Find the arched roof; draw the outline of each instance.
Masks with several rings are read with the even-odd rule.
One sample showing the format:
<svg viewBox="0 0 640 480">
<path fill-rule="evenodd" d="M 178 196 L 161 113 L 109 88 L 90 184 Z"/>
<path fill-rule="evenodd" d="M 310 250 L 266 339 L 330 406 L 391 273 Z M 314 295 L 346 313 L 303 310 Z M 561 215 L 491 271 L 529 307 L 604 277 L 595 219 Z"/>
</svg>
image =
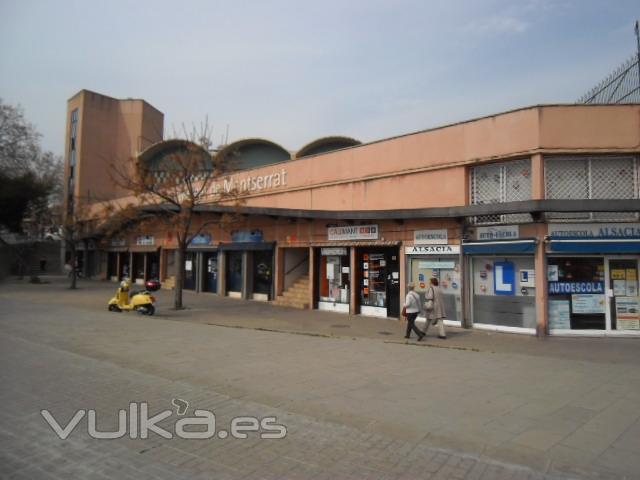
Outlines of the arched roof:
<svg viewBox="0 0 640 480">
<path fill-rule="evenodd" d="M 248 138 L 235 141 L 223 147 L 216 155 L 217 159 L 222 162 L 229 162 L 225 167 L 235 170 L 241 170 L 253 168 L 289 160 L 291 159 L 291 153 L 280 145 L 272 141 L 261 138 Z"/>
<path fill-rule="evenodd" d="M 210 154 L 206 149 L 192 141 L 181 139 L 172 139 L 158 142 L 148 147 L 138 155 L 138 162 L 145 162 L 151 170 L 171 169 L 171 155 L 178 153 L 189 151 L 196 152 L 200 151 L 204 158 L 203 164 L 211 166 L 212 162 Z"/>
<path fill-rule="evenodd" d="M 324 153 L 335 150 L 359 145 L 362 143 L 354 138 L 343 136 L 328 136 L 316 139 L 301 148 L 296 154 L 296 158 L 297 158 Z"/>
</svg>

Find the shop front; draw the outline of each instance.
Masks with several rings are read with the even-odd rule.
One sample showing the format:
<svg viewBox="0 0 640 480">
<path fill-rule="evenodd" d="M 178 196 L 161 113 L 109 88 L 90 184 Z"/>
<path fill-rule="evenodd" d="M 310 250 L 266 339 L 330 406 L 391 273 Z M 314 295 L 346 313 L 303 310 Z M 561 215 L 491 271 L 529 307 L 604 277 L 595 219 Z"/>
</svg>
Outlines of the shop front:
<svg viewBox="0 0 640 480">
<path fill-rule="evenodd" d="M 547 251 L 548 315 L 549 334 L 580 335 L 640 335 L 640 302 L 638 278 L 640 267 L 640 224 L 550 224 Z"/>
<path fill-rule="evenodd" d="M 124 266 L 129 264 L 129 255 L 126 238 L 111 238 L 109 242 L 107 250 L 107 279 L 113 281 L 120 281 L 123 277 Z"/>
<path fill-rule="evenodd" d="M 152 235 L 140 235 L 135 238 L 135 244 L 130 249 L 130 264 L 129 277 L 132 283 L 142 284 L 149 278 L 148 274 L 152 272 L 156 274 L 155 279 L 159 271 L 159 257 L 158 248 L 155 244 L 155 237 Z"/>
<path fill-rule="evenodd" d="M 443 297 L 447 324 L 458 326 L 462 326 L 462 289 L 460 259 L 460 245 L 454 244 L 447 244 L 446 230 L 438 230 L 443 233 L 438 238 L 446 244 L 426 244 L 409 246 L 405 247 L 406 273 L 407 283 L 412 282 L 415 286 L 415 291 L 420 295 L 421 305 L 425 302 L 425 297 L 430 287 L 430 278 L 436 278 L 443 293 Z M 421 231 L 416 231 L 417 237 Z"/>
<path fill-rule="evenodd" d="M 187 249 L 187 255 L 185 261 L 185 288 L 202 292 L 218 293 L 218 252 L 217 248 L 213 243 L 213 234 L 206 232 L 197 234 L 192 238 Z"/>
<path fill-rule="evenodd" d="M 225 276 L 224 284 L 226 295 L 231 297 L 264 301 L 273 299 L 274 243 L 263 241 L 263 235 L 261 230 L 252 230 L 250 231 L 237 231 L 232 233 L 232 243 L 220 244 L 219 249 L 224 254 Z"/>
<path fill-rule="evenodd" d="M 356 252 L 357 258 L 356 263 L 357 267 L 359 311 L 362 315 L 380 317 L 398 317 L 400 313 L 400 292 L 399 251 L 398 247 L 385 247 L 371 246 L 369 247 L 357 247 Z"/>
<path fill-rule="evenodd" d="M 532 334 L 536 334 L 536 299 L 535 280 L 536 276 L 534 259 L 536 238 L 520 238 L 519 225 L 513 226 L 481 227 L 476 228 L 476 240 L 464 242 L 462 247 L 467 267 L 466 283 L 469 293 L 469 310 L 470 320 L 474 328 Z"/>
<path fill-rule="evenodd" d="M 318 308 L 346 312 L 359 313 L 366 316 L 387 317 L 398 317 L 400 313 L 400 271 L 398 242 L 380 240 L 380 228 L 376 223 L 367 225 L 344 225 L 329 226 L 327 230 L 327 240 L 331 244 L 320 250 L 318 270 Z M 351 289 L 355 290 L 354 305 L 351 305 Z M 351 259 L 351 251 L 355 251 L 355 259 Z M 353 262 L 355 269 L 351 272 Z"/>
<path fill-rule="evenodd" d="M 317 282 L 318 294 L 317 309 L 324 310 L 349 313 L 350 307 L 350 287 L 351 283 L 350 260 L 350 248 L 344 247 L 325 247 L 321 248 L 316 248 L 316 253 L 315 257 L 318 263 L 316 270 L 318 277 Z"/>
</svg>

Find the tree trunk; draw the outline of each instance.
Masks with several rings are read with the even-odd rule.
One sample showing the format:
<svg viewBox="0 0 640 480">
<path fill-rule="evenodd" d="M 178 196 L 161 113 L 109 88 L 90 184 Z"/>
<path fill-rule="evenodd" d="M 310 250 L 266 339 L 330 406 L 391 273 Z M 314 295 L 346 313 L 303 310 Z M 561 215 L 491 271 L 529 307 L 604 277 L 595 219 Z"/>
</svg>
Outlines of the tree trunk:
<svg viewBox="0 0 640 480">
<path fill-rule="evenodd" d="M 174 307 L 177 311 L 183 308 L 183 283 L 185 267 L 186 246 L 183 242 L 179 242 L 176 252 L 176 257 L 175 262 L 176 262 L 174 294 Z"/>
<path fill-rule="evenodd" d="M 72 240 L 70 243 L 69 241 L 70 249 L 70 263 L 71 267 L 70 278 L 70 289 L 77 289 L 77 281 L 76 258 L 76 251 L 75 244 Z"/>
</svg>

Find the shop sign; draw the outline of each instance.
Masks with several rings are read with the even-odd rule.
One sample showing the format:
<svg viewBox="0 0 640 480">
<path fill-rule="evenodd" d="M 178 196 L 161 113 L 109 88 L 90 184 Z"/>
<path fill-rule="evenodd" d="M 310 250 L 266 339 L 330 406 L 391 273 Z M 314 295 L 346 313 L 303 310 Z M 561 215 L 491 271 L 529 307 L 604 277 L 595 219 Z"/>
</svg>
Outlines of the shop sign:
<svg viewBox="0 0 640 480">
<path fill-rule="evenodd" d="M 420 269 L 454 269 L 455 265 L 455 261 L 422 261 L 418 262 Z"/>
<path fill-rule="evenodd" d="M 572 309 L 572 313 L 577 314 L 605 314 L 605 295 L 601 294 L 573 294 L 571 297 Z"/>
<path fill-rule="evenodd" d="M 122 247 L 126 246 L 126 239 L 124 238 L 112 238 L 110 241 L 110 246 L 115 247 Z"/>
<path fill-rule="evenodd" d="M 287 170 L 283 168 L 274 173 L 261 175 L 235 175 L 225 179 L 221 182 L 212 183 L 208 191 L 208 195 L 216 195 L 222 192 L 227 193 L 235 191 L 242 193 L 256 192 L 275 189 L 287 185 Z"/>
<path fill-rule="evenodd" d="M 143 235 L 136 237 L 136 245 L 141 246 L 153 246 L 155 242 L 154 237 L 153 235 Z"/>
<path fill-rule="evenodd" d="M 640 223 L 620 223 L 616 224 L 549 224 L 549 235 L 554 238 L 583 238 L 587 239 L 592 238 L 635 238 L 640 237 Z"/>
<path fill-rule="evenodd" d="M 448 233 L 447 229 L 431 229 L 429 230 L 418 230 L 414 231 L 414 244 L 448 244 Z"/>
<path fill-rule="evenodd" d="M 236 243 L 257 242 L 263 242 L 263 232 L 260 230 L 254 230 L 250 231 L 244 230 L 239 231 L 235 231 L 231 233 L 231 238 L 232 242 Z"/>
<path fill-rule="evenodd" d="M 507 262 L 494 262 L 493 271 L 494 269 L 494 290 L 497 295 L 515 295 L 515 267 L 513 262 L 505 261 Z"/>
<path fill-rule="evenodd" d="M 210 234 L 201 233 L 195 236 L 194 236 L 190 243 L 192 245 L 210 245 L 213 239 L 211 234 Z"/>
<path fill-rule="evenodd" d="M 321 255 L 324 256 L 346 256 L 347 254 L 347 248 L 341 247 L 337 247 L 333 248 L 321 248 Z"/>
<path fill-rule="evenodd" d="M 548 282 L 548 293 L 557 295 L 566 294 L 604 294 L 604 282 Z"/>
<path fill-rule="evenodd" d="M 640 329 L 640 297 L 634 296 L 628 297 L 616 297 L 615 301 L 616 312 L 617 330 L 636 330 Z"/>
<path fill-rule="evenodd" d="M 549 329 L 570 329 L 570 300 L 549 300 L 548 303 Z"/>
<path fill-rule="evenodd" d="M 476 234 L 477 240 L 504 240 L 519 239 L 519 225 L 514 225 L 512 226 L 502 226 L 480 227 L 476 227 Z"/>
<path fill-rule="evenodd" d="M 405 255 L 418 255 L 422 254 L 429 255 L 439 255 L 460 254 L 460 245 L 432 245 L 422 246 L 416 245 L 418 246 L 409 246 L 405 247 Z"/>
<path fill-rule="evenodd" d="M 535 288 L 535 270 L 529 269 L 520 270 L 520 287 L 528 287 Z"/>
<path fill-rule="evenodd" d="M 332 241 L 341 240 L 357 240 L 378 239 L 379 231 L 378 225 L 355 225 L 351 226 L 344 226 L 328 227 L 328 240 Z"/>
</svg>

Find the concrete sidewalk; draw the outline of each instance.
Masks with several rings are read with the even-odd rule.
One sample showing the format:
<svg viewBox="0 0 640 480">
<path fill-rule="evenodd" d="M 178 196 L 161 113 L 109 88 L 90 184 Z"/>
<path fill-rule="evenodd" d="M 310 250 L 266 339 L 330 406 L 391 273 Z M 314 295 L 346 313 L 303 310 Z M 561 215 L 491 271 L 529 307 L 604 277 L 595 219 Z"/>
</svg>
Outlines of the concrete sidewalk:
<svg viewBox="0 0 640 480">
<path fill-rule="evenodd" d="M 570 478 L 639 478 L 638 446 L 640 439 L 640 342 L 630 339 L 553 338 L 542 340 L 531 337 L 452 329 L 446 342 L 431 337 L 426 343 L 405 342 L 398 321 L 278 308 L 264 303 L 239 301 L 208 295 L 185 294 L 188 310 L 177 312 L 170 310 L 172 292 L 158 292 L 159 316 L 107 312 L 106 303 L 116 286 L 107 282 L 80 281 L 80 290 L 70 292 L 59 278 L 46 285 L 11 283 L 2 285 L 0 325 L 6 377 L 20 385 L 25 395 L 16 395 L 9 382 L 5 393 L 17 410 L 23 407 L 27 393 L 36 400 L 58 396 L 62 406 L 78 393 L 86 395 L 84 379 L 69 387 L 69 365 L 76 365 L 106 393 L 119 392 L 122 400 L 141 393 L 133 375 L 140 373 L 152 386 L 164 379 L 172 382 L 158 398 L 168 403 L 174 383 L 244 401 L 320 422 L 332 433 L 345 426 L 358 435 L 379 435 L 385 445 L 405 444 L 411 449 L 440 449 L 480 460 L 526 466 L 536 472 Z M 391 475 L 373 475 L 369 478 L 417 478 L 393 474 L 397 457 L 380 460 Z M 421 471 L 421 478 L 478 478 L 461 472 L 429 475 Z M 315 438 L 307 448 L 292 449 L 285 454 L 299 451 L 302 459 L 320 445 Z M 296 446 L 310 437 L 306 426 L 290 438 Z M 334 446 L 340 437 L 331 433 L 325 442 Z M 186 400 L 198 402 L 200 394 L 190 393 Z M 113 365 L 121 370 L 103 375 Z M 348 453 L 354 444 L 337 449 Z M 22 370 L 26 362 L 31 362 L 31 369 Z M 111 409 L 119 403 L 114 400 L 107 405 Z M 289 331 L 293 334 L 262 330 Z"/>
<path fill-rule="evenodd" d="M 186 308 L 181 311 L 173 310 L 173 291 L 161 290 L 154 293 L 158 303 L 155 318 L 205 324 L 218 326 L 341 338 L 368 338 L 388 342 L 409 344 L 421 347 L 456 349 L 485 352 L 504 353 L 609 363 L 636 364 L 640 363 L 640 338 L 582 337 L 544 337 L 451 327 L 447 327 L 447 340 L 437 339 L 436 328 L 430 328 L 428 335 L 422 342 L 417 342 L 414 334 L 409 341 L 404 339 L 406 323 L 400 320 L 361 316 L 314 310 L 301 310 L 273 305 L 265 302 L 241 300 L 205 293 L 184 292 L 183 302 Z M 43 277 L 44 284 L 32 285 L 25 281 L 12 280 L 4 284 L 3 289 L 16 295 L 40 295 L 50 299 L 55 294 L 54 301 L 92 310 L 106 308 L 106 304 L 117 288 L 117 284 L 112 282 L 80 279 L 78 283 L 79 289 L 74 291 L 68 289 L 68 279 L 60 276 Z"/>
</svg>

